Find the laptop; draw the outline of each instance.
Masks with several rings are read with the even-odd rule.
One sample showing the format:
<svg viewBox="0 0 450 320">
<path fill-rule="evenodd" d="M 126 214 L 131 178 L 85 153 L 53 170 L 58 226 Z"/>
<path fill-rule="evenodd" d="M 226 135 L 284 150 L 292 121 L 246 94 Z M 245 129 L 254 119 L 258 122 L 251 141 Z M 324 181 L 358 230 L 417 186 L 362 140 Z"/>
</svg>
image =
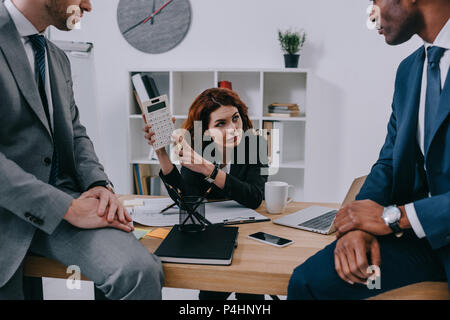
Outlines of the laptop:
<svg viewBox="0 0 450 320">
<path fill-rule="evenodd" d="M 338 210 L 327 207 L 317 206 L 312 206 L 272 221 L 276 224 L 314 232 L 322 234 L 330 234 L 335 231 L 334 222 Z M 342 207 L 353 201 L 364 183 L 366 176 L 360 177 L 354 180 L 341 206 Z"/>
</svg>

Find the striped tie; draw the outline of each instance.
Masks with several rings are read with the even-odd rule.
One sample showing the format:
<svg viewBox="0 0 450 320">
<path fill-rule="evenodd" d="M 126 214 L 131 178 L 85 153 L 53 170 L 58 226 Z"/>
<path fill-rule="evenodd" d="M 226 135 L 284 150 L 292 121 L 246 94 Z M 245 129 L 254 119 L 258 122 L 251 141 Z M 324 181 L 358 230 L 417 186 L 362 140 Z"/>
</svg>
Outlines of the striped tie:
<svg viewBox="0 0 450 320">
<path fill-rule="evenodd" d="M 28 37 L 30 41 L 34 50 L 35 56 L 35 60 L 36 68 L 38 72 L 38 88 L 50 130 L 54 138 L 51 122 L 47 96 L 45 90 L 45 76 L 46 62 L 45 58 L 46 50 L 46 41 L 45 37 L 41 35 L 36 34 Z M 59 170 L 59 160 L 58 155 L 56 151 L 56 146 L 54 146 L 54 150 L 52 158 L 52 165 L 49 180 L 49 184 L 54 185 L 56 184 Z"/>
</svg>

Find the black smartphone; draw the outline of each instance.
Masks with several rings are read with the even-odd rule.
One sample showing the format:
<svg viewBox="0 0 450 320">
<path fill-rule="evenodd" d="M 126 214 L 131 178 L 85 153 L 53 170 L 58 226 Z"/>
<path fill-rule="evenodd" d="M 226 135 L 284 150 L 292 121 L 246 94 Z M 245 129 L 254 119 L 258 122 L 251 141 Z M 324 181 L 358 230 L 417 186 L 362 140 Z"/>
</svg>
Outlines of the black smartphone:
<svg viewBox="0 0 450 320">
<path fill-rule="evenodd" d="M 288 239 L 282 238 L 277 236 L 262 232 L 256 232 L 258 233 L 250 234 L 248 237 L 255 240 L 268 244 L 278 247 L 284 247 L 293 243 L 293 241 Z"/>
</svg>

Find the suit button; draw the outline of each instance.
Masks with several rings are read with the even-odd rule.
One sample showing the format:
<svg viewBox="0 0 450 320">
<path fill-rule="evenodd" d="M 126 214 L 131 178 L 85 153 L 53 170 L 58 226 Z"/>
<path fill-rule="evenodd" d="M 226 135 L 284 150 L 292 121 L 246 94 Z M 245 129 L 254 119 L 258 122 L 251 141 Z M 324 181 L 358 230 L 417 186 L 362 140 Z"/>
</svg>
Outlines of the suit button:
<svg viewBox="0 0 450 320">
<path fill-rule="evenodd" d="M 52 162 L 52 160 L 48 157 L 47 156 L 44 160 L 44 164 L 47 166 L 50 166 Z"/>
</svg>

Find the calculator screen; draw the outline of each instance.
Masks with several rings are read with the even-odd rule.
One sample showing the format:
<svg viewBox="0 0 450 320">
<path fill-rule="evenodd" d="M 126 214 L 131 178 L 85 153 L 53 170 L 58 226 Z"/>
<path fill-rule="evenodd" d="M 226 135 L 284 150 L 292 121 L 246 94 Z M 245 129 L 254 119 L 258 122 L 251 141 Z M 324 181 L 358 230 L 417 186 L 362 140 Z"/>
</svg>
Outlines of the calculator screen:
<svg viewBox="0 0 450 320">
<path fill-rule="evenodd" d="M 165 106 L 166 106 L 164 101 L 159 103 L 158 103 L 154 105 L 147 107 L 147 110 L 149 113 L 152 112 L 165 108 Z"/>
</svg>

